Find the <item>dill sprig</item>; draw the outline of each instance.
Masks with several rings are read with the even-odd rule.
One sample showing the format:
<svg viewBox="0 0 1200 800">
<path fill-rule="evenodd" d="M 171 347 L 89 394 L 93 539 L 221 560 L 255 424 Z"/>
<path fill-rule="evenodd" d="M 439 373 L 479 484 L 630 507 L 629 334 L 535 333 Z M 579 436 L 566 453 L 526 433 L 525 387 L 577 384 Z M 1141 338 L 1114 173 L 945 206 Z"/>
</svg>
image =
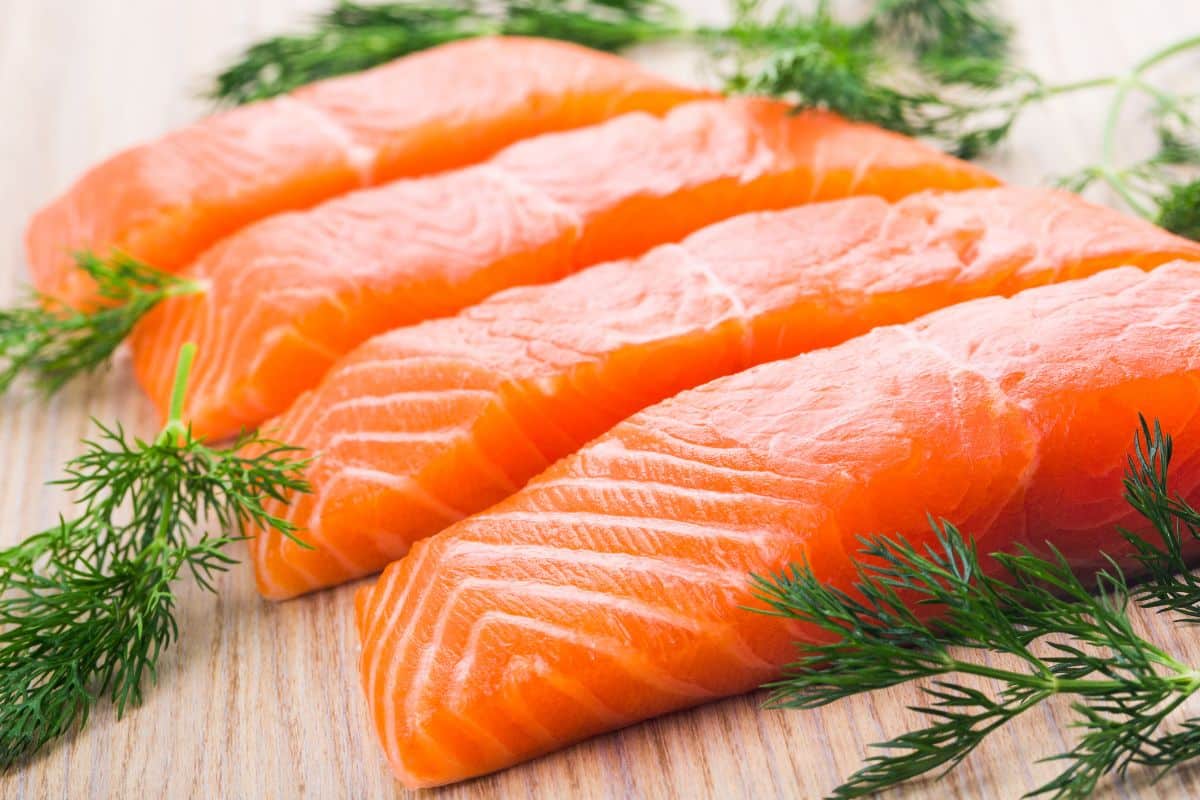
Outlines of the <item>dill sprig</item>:
<svg viewBox="0 0 1200 800">
<path fill-rule="evenodd" d="M 908 48 L 927 72 L 951 83 L 964 83 L 993 87 L 1007 69 L 1011 49 L 1012 27 L 995 13 L 990 0 L 878 0 L 868 24 L 881 38 L 887 38 L 893 45 Z"/>
<path fill-rule="evenodd" d="M 1059 95 L 1119 85 L 1123 77 L 1107 76 L 1056 84 L 1011 63 L 1011 27 L 996 15 L 987 0 L 878 0 L 867 19 L 853 23 L 839 20 L 824 1 L 811 14 L 788 7 L 766 15 L 762 0 L 735 0 L 735 23 L 726 30 L 706 33 L 718 58 L 734 63 L 724 76 L 728 90 L 784 98 L 801 107 L 827 108 L 849 118 L 927 140 L 960 157 L 973 158 L 986 154 L 1007 138 L 1019 118 L 1028 109 Z M 1178 115 L 1171 121 L 1180 128 Z"/>
<path fill-rule="evenodd" d="M 161 272 L 119 252 L 104 260 L 90 253 L 80 253 L 75 256 L 76 265 L 95 281 L 99 298 L 95 307 L 82 310 L 70 308 L 53 298 L 38 294 L 27 305 L 0 310 L 0 392 L 6 391 L 21 373 L 31 374 L 35 385 L 47 395 L 55 392 L 77 375 L 94 371 L 104 364 L 141 318 L 166 297 L 198 291 L 198 287 L 188 280 Z"/>
<path fill-rule="evenodd" d="M 1179 235 L 1200 242 L 1200 178 L 1183 183 L 1167 183 L 1153 199 L 1156 205 L 1155 222 L 1163 228 Z"/>
<path fill-rule="evenodd" d="M 692 37 L 706 43 L 723 70 L 727 90 L 782 97 L 801 107 L 828 108 L 845 116 L 930 141 L 961 157 L 972 158 L 987 153 L 1007 138 L 1017 120 L 1030 107 L 1060 95 L 1106 87 L 1115 91 L 1105 128 L 1102 160 L 1063 182 L 1078 192 L 1099 181 L 1109 185 L 1133 211 L 1184 237 L 1200 238 L 1200 95 L 1173 94 L 1150 82 L 1146 74 L 1166 61 L 1200 50 L 1200 37 L 1187 38 L 1147 56 L 1129 72 L 1056 85 L 1010 63 L 1010 27 L 992 12 L 989 0 L 877 0 L 867 18 L 853 23 L 836 19 L 827 0 L 808 13 L 789 6 L 768 14 L 762 0 L 734 0 L 734 22 L 721 28 L 688 28 L 668 0 L 417 0 L 382 4 L 342 2 L 317 20 L 312 33 L 276 38 L 251 47 L 242 60 L 219 77 L 213 96 L 233 104 L 268 97 L 318 79 L 365 68 L 449 40 L 497 32 L 549 36 L 611 50 L 651 38 Z M 57 390 L 73 376 L 100 367 L 145 313 L 169 295 L 199 291 L 195 283 L 161 273 L 122 254 L 103 260 L 84 253 L 78 265 L 96 280 L 103 299 L 98 308 L 75 312 L 46 297 L 27 307 L 0 311 L 0 393 L 25 371 L 46 394 Z M 1124 105 L 1134 92 L 1149 97 L 1160 147 L 1148 160 L 1126 166 L 1116 164 L 1116 143 Z"/>
<path fill-rule="evenodd" d="M 1184 498 L 1170 493 L 1168 483 L 1168 469 L 1172 456 L 1172 442 L 1157 423 L 1152 429 L 1144 422 L 1136 436 L 1134 452 L 1129 458 L 1124 485 L 1126 499 L 1150 525 L 1149 537 L 1128 531 L 1123 532 L 1144 574 L 1135 591 L 1139 603 L 1144 607 L 1172 613 L 1190 623 L 1200 623 L 1200 578 L 1189 570 L 1189 558 L 1194 556 L 1200 543 L 1200 512 L 1189 505 Z"/>
<path fill-rule="evenodd" d="M 786 98 L 802 107 L 824 107 L 855 120 L 872 123 L 905 134 L 929 139 L 950 152 L 969 158 L 987 152 L 1007 135 L 1021 110 L 1043 96 L 1065 90 L 1044 85 L 1036 76 L 1009 63 L 1010 28 L 992 13 L 986 0 L 878 0 L 870 17 L 860 22 L 840 22 L 824 1 L 810 14 L 790 7 L 765 15 L 762 0 L 737 0 L 734 23 L 728 30 L 709 34 L 720 57 L 735 49 L 734 69 L 724 76 L 729 90 Z"/>
<path fill-rule="evenodd" d="M 237 62 L 218 75 L 208 95 L 222 103 L 241 104 L 279 95 L 314 81 L 367 69 L 408 54 L 452 41 L 490 34 L 528 35 L 565 40 L 612 52 L 639 42 L 669 37 L 679 33 L 677 10 L 662 0 L 432 0 L 368 4 L 340 0 L 332 10 L 316 18 L 309 32 L 272 38 L 250 46 Z"/>
<path fill-rule="evenodd" d="M 1115 90 L 1106 143 L 1114 137 L 1121 110 L 1130 92 L 1144 93 L 1156 102 L 1154 120 L 1162 146 L 1150 159 L 1124 167 L 1116 165 L 1109 142 L 1101 163 L 1082 169 L 1064 183 L 1079 191 L 1097 180 L 1107 183 L 1134 212 L 1191 239 L 1200 235 L 1200 179 L 1186 172 L 1200 160 L 1200 136 L 1194 97 L 1176 95 L 1149 84 L 1144 75 L 1159 64 L 1200 46 L 1198 38 L 1189 38 L 1147 56 L 1130 73 L 1055 84 L 1011 62 L 1012 27 L 995 12 L 991 0 L 876 0 L 865 20 L 841 21 L 832 13 L 830 0 L 821 0 L 810 13 L 786 4 L 770 13 L 764 0 L 733 0 L 733 22 L 720 28 L 685 25 L 677 8 L 667 0 L 440 0 L 367 4 L 343 1 L 316 20 L 310 33 L 272 38 L 249 48 L 237 63 L 218 76 L 210 95 L 223 103 L 243 103 L 276 95 L 313 81 L 362 69 L 452 40 L 498 32 L 563 39 L 614 52 L 637 42 L 673 38 L 703 41 L 711 51 L 727 90 L 785 98 L 801 107 L 827 108 L 854 119 L 927 140 L 964 159 L 984 155 L 1005 140 L 1025 110 L 1060 95 L 1106 87 Z"/>
<path fill-rule="evenodd" d="M 959 157 L 974 158 L 987 153 L 1007 138 L 1020 116 L 1029 108 L 1061 95 L 1103 88 L 1114 90 L 1105 132 L 1102 160 L 1063 181 L 1077 192 L 1098 181 L 1106 183 L 1136 213 L 1192 240 L 1200 238 L 1200 107 L 1198 95 L 1172 93 L 1150 82 L 1146 74 L 1165 62 L 1200 49 L 1200 37 L 1189 37 L 1149 54 L 1126 73 L 1055 84 L 1010 62 L 1011 28 L 994 13 L 988 0 L 876 0 L 872 14 L 860 22 L 840 22 L 824 1 L 811 14 L 787 7 L 773 14 L 764 13 L 762 0 L 735 0 L 735 22 L 729 29 L 706 32 L 717 56 L 735 64 L 725 77 L 729 90 L 781 97 L 804 107 L 828 108 L 849 118 L 928 140 Z M 1133 92 L 1149 96 L 1154 106 L 1150 119 L 1158 134 L 1159 149 L 1148 159 L 1125 167 L 1115 163 L 1115 147 L 1124 106 Z"/>
<path fill-rule="evenodd" d="M 1051 757 L 1064 766 L 1056 777 L 1030 794 L 1061 798 L 1087 798 L 1104 776 L 1139 764 L 1163 771 L 1200 754 L 1200 718 L 1189 719 L 1173 732 L 1160 731 L 1165 720 L 1200 688 L 1200 672 L 1134 632 L 1127 611 L 1129 604 L 1180 612 L 1193 622 L 1200 618 L 1200 584 L 1185 569 L 1184 553 L 1197 535 L 1197 512 L 1169 493 L 1167 475 L 1172 440 L 1143 421 L 1126 477 L 1126 498 L 1151 524 L 1162 544 L 1123 531 L 1151 579 L 1132 590 L 1114 560 L 1085 582 L 1056 550 L 1046 558 L 1025 550 L 992 554 L 997 570 L 986 572 L 972 541 L 947 521 L 932 522 L 936 543 L 920 548 L 890 535 L 865 538 L 854 589 L 846 592 L 823 584 L 805 564 L 776 575 L 751 578 L 767 612 L 814 625 L 830 636 L 829 644 L 799 646 L 800 657 L 771 688 L 773 705 L 809 709 L 849 696 L 921 679 L 927 703 L 916 708 L 930 723 L 878 745 L 882 750 L 832 793 L 835 798 L 861 797 L 929 772 L 954 768 L 994 730 L 1053 696 L 1070 695 L 1079 739 L 1069 751 Z M 1004 654 L 1015 667 L 997 667 L 969 656 L 977 651 Z M 952 678 L 968 675 L 997 687 L 987 691 Z"/>
<path fill-rule="evenodd" d="M 266 512 L 263 501 L 309 490 L 301 475 L 305 464 L 291 447 L 248 435 L 227 448 L 212 448 L 195 438 L 180 418 L 194 347 L 188 343 L 181 351 L 169 420 L 157 437 L 148 441 L 129 438 L 121 428 L 99 425 L 100 433 L 66 469 L 67 477 L 56 483 L 77 494 L 80 513 L 0 553 L 0 769 L 10 767 L 85 721 L 97 700 L 107 695 L 119 715 L 142 700 L 147 680 L 153 683 L 162 653 L 179 637 L 174 584 L 188 576 L 203 588 L 214 592 L 213 578 L 235 562 L 226 547 L 240 538 L 212 531 L 271 528 L 297 541 L 295 526 Z M 243 455 L 245 446 L 253 446 L 255 456 Z"/>
<path fill-rule="evenodd" d="M 1200 241 L 1200 95 L 1170 93 L 1150 82 L 1146 75 L 1160 65 L 1181 55 L 1200 53 L 1200 36 L 1192 36 L 1160 49 L 1142 60 L 1127 74 L 1109 78 L 1109 84 L 1116 87 L 1105 121 L 1101 160 L 1061 180 L 1062 185 L 1078 192 L 1097 182 L 1105 184 L 1134 212 L 1181 236 Z M 1158 149 L 1146 159 L 1127 165 L 1119 165 L 1115 154 L 1119 127 L 1128 99 L 1135 93 L 1149 98 L 1152 104 L 1150 118 L 1157 135 Z"/>
</svg>

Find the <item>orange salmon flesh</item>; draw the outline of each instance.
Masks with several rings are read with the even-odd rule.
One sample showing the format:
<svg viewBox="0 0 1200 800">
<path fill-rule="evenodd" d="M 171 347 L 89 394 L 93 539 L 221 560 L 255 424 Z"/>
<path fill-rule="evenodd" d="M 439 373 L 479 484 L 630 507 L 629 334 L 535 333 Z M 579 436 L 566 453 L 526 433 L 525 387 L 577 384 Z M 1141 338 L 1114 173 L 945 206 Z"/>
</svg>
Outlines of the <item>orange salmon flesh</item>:
<svg viewBox="0 0 1200 800">
<path fill-rule="evenodd" d="M 1147 273 L 1134 268 L 1112 269 L 1087 279 L 959 304 L 901 326 L 883 327 L 835 347 L 768 364 L 706 384 L 636 414 L 490 509 L 417 544 L 358 599 L 362 680 L 382 747 L 396 775 L 409 787 L 445 784 L 505 767 L 606 730 L 759 686 L 795 656 L 794 641 L 813 640 L 814 632 L 782 618 L 753 613 L 747 575 L 775 573 L 804 559 L 821 580 L 848 589 L 857 534 L 894 532 L 917 544 L 930 540 L 927 513 L 953 521 L 986 552 L 1049 541 L 1077 566 L 1094 565 L 1101 549 L 1120 556 L 1123 544 L 1114 527 L 1136 523 L 1120 484 L 1138 412 L 1157 418 L 1175 437 L 1172 486 L 1193 503 L 1200 499 L 1200 264 L 1178 262 Z"/>
<path fill-rule="evenodd" d="M 460 167 L 483 160 L 512 142 L 537 134 L 589 125 L 634 110 L 661 114 L 674 105 L 712 93 L 674 85 L 621 58 L 566 43 L 515 37 L 494 37 L 446 44 L 365 72 L 315 83 L 282 97 L 215 114 L 153 142 L 129 149 L 95 167 L 32 219 L 25 239 L 36 288 L 73 306 L 87 306 L 97 298 L 90 278 L 75 267 L 71 254 L 86 248 L 102 255 L 120 249 L 166 272 L 179 272 L 216 241 L 246 225 L 285 210 L 300 209 L 363 186 Z"/>
<path fill-rule="evenodd" d="M 962 189 L 996 184 L 988 173 L 904 137 L 819 112 L 795 114 L 788 104 L 756 99 L 689 102 L 660 117 L 633 113 L 590 128 L 538 137 L 513 145 L 481 166 L 353 193 L 306 212 L 280 215 L 248 228 L 206 252 L 187 273 L 206 290 L 167 300 L 144 319 L 132 336 L 136 374 L 157 408 L 166 413 L 178 349 L 187 340 L 197 343 L 199 355 L 185 410 L 196 433 L 216 438 L 257 426 L 286 409 L 302 391 L 314 387 L 336 359 L 375 334 L 435 317 L 449 316 L 506 287 L 552 281 L 588 265 L 635 255 L 735 214 L 869 193 L 893 200 L 925 188 Z"/>
<path fill-rule="evenodd" d="M 314 493 L 269 505 L 270 512 L 296 523 L 311 550 L 274 533 L 260 534 L 251 547 L 260 592 L 277 600 L 376 572 L 419 540 L 510 495 L 539 472 L 641 408 L 722 375 L 843 341 L 880 325 L 902 322 L 955 302 L 1086 276 L 1121 263 L 1149 269 L 1184 256 L 1200 260 L 1200 247 L 1143 222 L 1060 191 L 1004 188 L 913 196 L 892 204 L 872 196 L 736 217 L 634 260 L 598 266 L 553 284 L 510 290 L 452 317 L 391 331 L 357 348 L 284 415 L 266 424 L 272 436 L 307 449 L 316 459 L 306 474 Z"/>
</svg>

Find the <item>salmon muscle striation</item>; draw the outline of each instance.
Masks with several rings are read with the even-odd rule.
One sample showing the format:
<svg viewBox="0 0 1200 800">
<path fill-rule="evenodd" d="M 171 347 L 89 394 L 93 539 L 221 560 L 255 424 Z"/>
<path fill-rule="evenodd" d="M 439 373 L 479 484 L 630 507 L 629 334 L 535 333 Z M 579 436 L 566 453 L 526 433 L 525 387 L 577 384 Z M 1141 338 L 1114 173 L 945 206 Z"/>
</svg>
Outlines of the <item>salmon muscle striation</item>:
<svg viewBox="0 0 1200 800">
<path fill-rule="evenodd" d="M 164 413 L 169 399 L 175 355 L 183 341 L 195 341 L 201 354 L 191 385 L 186 412 L 196 432 L 216 438 L 254 427 L 285 410 L 302 391 L 314 387 L 336 359 L 373 335 L 431 318 L 449 316 L 506 287 L 552 281 L 588 265 L 638 255 L 654 245 L 674 241 L 708 224 L 744 212 L 868 194 L 894 199 L 927 188 L 962 189 L 995 184 L 995 179 L 978 168 L 939 153 L 910 139 L 821 112 L 795 113 L 789 105 L 757 98 L 686 103 L 661 118 L 633 113 L 587 129 L 538 137 L 511 146 L 481 166 L 346 195 L 307 212 L 279 215 L 242 231 L 204 254 L 187 274 L 207 290 L 166 300 L 143 320 L 133 335 L 136 374 L 153 401 Z"/>
<path fill-rule="evenodd" d="M 271 531 L 260 534 L 251 547 L 260 591 L 280 600 L 374 572 L 405 553 L 414 542 L 505 498 L 539 472 L 639 409 L 716 377 L 846 340 L 881 325 L 902 322 L 956 302 L 1077 278 L 1123 263 L 1148 269 L 1184 256 L 1200 260 L 1200 247 L 1146 223 L 1066 193 L 1039 189 L 1003 188 L 914 195 L 892 204 L 871 196 L 735 217 L 635 260 L 605 264 L 549 285 L 509 290 L 450 318 L 398 329 L 372 339 L 338 362 L 316 389 L 302 396 L 287 413 L 265 425 L 272 435 L 309 451 L 315 459 L 307 474 L 314 491 L 269 508 L 304 529 L 308 550 Z"/>
<path fill-rule="evenodd" d="M 247 224 L 285 210 L 300 209 L 363 186 L 455 168 L 484 160 L 510 143 L 536 134 L 590 125 L 635 109 L 655 113 L 711 93 L 674 85 L 621 58 L 563 42 L 519 37 L 491 37 L 446 44 L 358 74 L 317 82 L 283 97 L 217 113 L 152 142 L 128 149 L 93 168 L 33 218 L 25 238 L 36 289 L 78 307 L 96 300 L 91 278 L 75 267 L 72 255 L 79 250 L 124 251 L 164 271 L 179 272 L 211 244 Z"/>
<path fill-rule="evenodd" d="M 1122 557 L 1117 526 L 1136 522 L 1120 485 L 1138 412 L 1157 418 L 1175 437 L 1172 484 L 1187 499 L 1200 501 L 1200 264 L 1179 262 L 1148 272 L 1119 267 L 1085 279 L 952 306 L 904 325 L 883 327 L 834 347 L 767 364 L 712 382 L 642 411 L 534 479 L 522 492 L 421 542 L 358 599 L 362 682 L 383 749 L 397 776 L 409 787 L 444 784 L 502 768 L 581 739 L 656 715 L 751 689 L 776 675 L 795 654 L 793 643 L 816 635 L 794 622 L 752 612 L 748 573 L 768 574 L 805 560 L 820 579 L 848 589 L 858 534 L 896 533 L 917 543 L 930 540 L 927 513 L 950 520 L 977 540 L 981 552 L 1052 542 L 1074 565 L 1095 565 L 1101 549 Z"/>
</svg>

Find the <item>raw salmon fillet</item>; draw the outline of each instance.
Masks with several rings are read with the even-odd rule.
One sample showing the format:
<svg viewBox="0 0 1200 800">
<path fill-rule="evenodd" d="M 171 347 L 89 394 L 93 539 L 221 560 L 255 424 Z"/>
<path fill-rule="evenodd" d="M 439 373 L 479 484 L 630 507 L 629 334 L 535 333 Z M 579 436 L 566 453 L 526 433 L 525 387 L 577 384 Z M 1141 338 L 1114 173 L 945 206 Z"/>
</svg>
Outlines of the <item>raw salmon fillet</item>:
<svg viewBox="0 0 1200 800">
<path fill-rule="evenodd" d="M 296 523 L 313 549 L 303 549 L 278 534 L 263 533 L 251 547 L 260 591 L 277 600 L 374 572 L 406 553 L 412 543 L 511 494 L 536 474 L 641 408 L 719 376 L 845 340 L 882 324 L 902 322 L 954 302 L 1087 275 L 1122 263 L 1148 268 L 1188 255 L 1200 261 L 1200 246 L 1140 221 L 1060 191 L 1005 188 L 912 196 L 895 204 L 866 197 L 743 216 L 704 229 L 676 245 L 663 245 L 638 260 L 604 264 L 553 284 L 509 290 L 456 316 L 388 332 L 357 348 L 283 416 L 265 425 L 271 435 L 316 455 L 307 476 L 315 491 L 269 510 Z"/>
<path fill-rule="evenodd" d="M 136 374 L 159 409 L 166 411 L 178 348 L 186 341 L 196 342 L 200 352 L 186 411 L 197 433 L 217 437 L 250 428 L 285 410 L 302 391 L 314 387 L 335 359 L 373 335 L 403 325 L 449 315 L 506 287 L 551 281 L 584 266 L 633 255 L 738 213 L 864 193 L 896 198 L 924 188 L 960 189 L 997 183 L 988 173 L 900 136 L 821 112 L 795 114 L 787 103 L 742 99 L 685 104 L 661 118 L 634 113 L 588 129 L 534 138 L 512 146 L 481 166 L 351 194 L 309 211 L 278 216 L 242 231 L 204 254 L 189 273 L 208 287 L 203 293 L 170 299 L 149 315 L 133 336 Z"/>
<path fill-rule="evenodd" d="M 216 240 L 249 223 L 284 210 L 303 208 L 355 188 L 407 176 L 426 174 L 481 161 L 512 142 L 539 133 L 589 125 L 632 110 L 661 113 L 673 105 L 710 93 L 680 87 L 647 73 L 630 61 L 567 43 L 525 38 L 484 38 L 444 45 L 362 73 L 316 83 L 283 97 L 216 114 L 153 142 L 127 150 L 94 168 L 32 220 L 26 243 L 36 288 L 78 306 L 94 299 L 90 279 L 75 268 L 70 254 L 80 249 L 126 251 L 164 270 L 179 271 Z"/>
<path fill-rule="evenodd" d="M 955 305 L 905 325 L 879 328 L 839 346 L 760 366 L 707 384 L 640 412 L 493 507 L 419 543 L 358 598 L 362 682 L 383 748 L 397 776 L 408 786 L 433 786 L 485 773 L 638 720 L 750 689 L 775 676 L 795 654 L 792 643 L 815 634 L 791 622 L 751 612 L 747 574 L 776 572 L 805 559 L 822 579 L 848 589 L 857 534 L 897 532 L 915 541 L 930 538 L 926 513 L 956 522 L 987 551 L 1050 540 L 1077 564 L 1095 564 L 1100 549 L 1121 550 L 1114 525 L 1135 523 L 1120 483 L 1138 412 L 1158 418 L 1175 439 L 1172 485 L 1186 497 L 1200 499 L 1200 264 L 1179 262 L 1150 272 L 1120 267 L 1083 280 Z"/>
</svg>

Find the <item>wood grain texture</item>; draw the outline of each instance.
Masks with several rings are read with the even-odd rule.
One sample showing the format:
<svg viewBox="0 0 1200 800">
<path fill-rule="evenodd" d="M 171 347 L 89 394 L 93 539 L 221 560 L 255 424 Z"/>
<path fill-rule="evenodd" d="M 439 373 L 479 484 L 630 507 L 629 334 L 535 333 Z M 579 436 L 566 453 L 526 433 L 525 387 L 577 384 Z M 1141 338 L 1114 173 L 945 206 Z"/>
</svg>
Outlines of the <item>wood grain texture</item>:
<svg viewBox="0 0 1200 800">
<path fill-rule="evenodd" d="M 217 598 L 186 589 L 181 602 L 182 640 L 164 661 L 157 688 L 119 724 L 102 704 L 87 729 L 20 769 L 0 777 L 0 798 L 114 797 L 351 798 L 404 796 L 389 775 L 370 731 L 355 672 L 356 646 L 350 616 L 352 586 L 276 606 L 258 599 L 246 568 L 223 577 Z M 293 26 L 325 0 L 0 0 L 0 104 L 7 116 L 0 128 L 0 303 L 16 300 L 26 280 L 21 238 L 28 215 L 97 159 L 204 113 L 208 105 L 196 97 L 207 77 L 246 41 Z M 423 796 L 443 798 L 654 798 L 819 797 L 858 766 L 869 743 L 900 731 L 915 715 L 902 709 L 920 699 L 910 686 L 808 712 L 763 711 L 758 696 L 738 698 L 638 725 L 499 774 Z M 0 545 L 52 523 L 68 503 L 57 489 L 46 487 L 90 431 L 89 416 L 122 422 L 140 434 L 152 433 L 154 415 L 134 386 L 124 357 L 108 374 L 72 386 L 49 403 L 21 393 L 0 400 Z M 1149 49 L 1200 28 L 1200 4 L 1192 0 L 1008 0 L 1005 11 L 1020 25 L 1023 59 L 1036 70 L 1062 80 L 1121 69 Z M 896 789 L 889 798 L 1015 798 L 1052 776 L 1055 767 L 1035 760 L 1069 746 L 1062 708 L 1038 709 L 996 736 L 946 780 Z M 1100 93 L 1070 98 L 1027 116 L 991 166 L 1012 182 L 1036 183 L 1076 167 L 1097 152 L 1105 95 Z M 1200 768 L 1178 771 L 1151 788 L 1142 773 L 1104 786 L 1107 798 L 1200 797 Z M 1197 633 L 1142 616 L 1147 632 L 1192 663 L 1200 663 Z M 686 76 L 693 64 L 685 52 L 657 50 L 638 55 L 668 72 Z M 694 0 L 686 5 L 708 20 L 719 16 L 720 0 Z"/>
</svg>

